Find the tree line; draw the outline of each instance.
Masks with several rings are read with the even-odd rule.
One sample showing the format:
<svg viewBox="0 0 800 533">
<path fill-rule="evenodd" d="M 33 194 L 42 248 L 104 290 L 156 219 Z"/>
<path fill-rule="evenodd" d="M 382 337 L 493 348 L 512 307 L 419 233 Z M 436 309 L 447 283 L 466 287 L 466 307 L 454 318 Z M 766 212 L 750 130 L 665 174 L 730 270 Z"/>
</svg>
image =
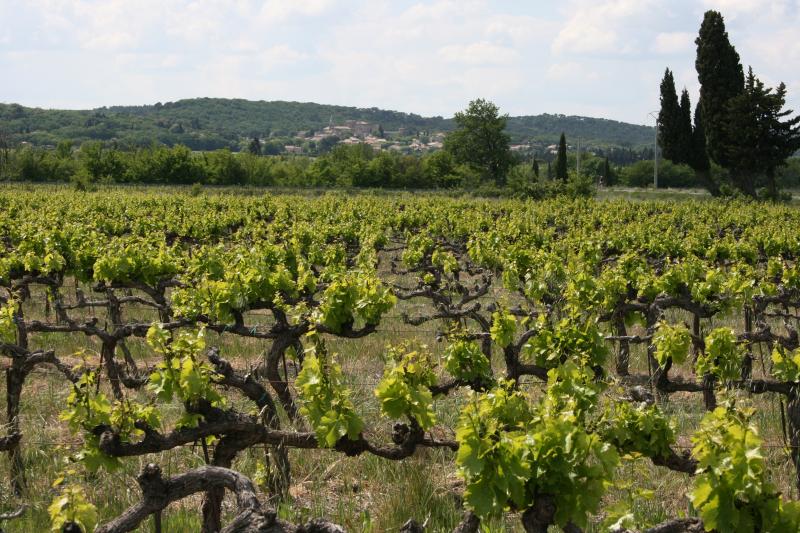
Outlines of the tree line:
<svg viewBox="0 0 800 533">
<path fill-rule="evenodd" d="M 693 114 L 688 90 L 684 89 L 679 100 L 677 95 L 673 73 L 667 69 L 660 85 L 659 142 L 664 158 L 676 164 L 689 166 L 696 174 L 697 180 L 715 196 L 733 192 L 752 197 L 760 196 L 774 198 L 779 197 L 780 169 L 786 166 L 787 159 L 800 149 L 800 116 L 790 117 L 794 111 L 784 109 L 786 101 L 786 86 L 781 82 L 777 88 L 767 88 L 750 67 L 745 75 L 739 55 L 729 39 L 722 15 L 710 9 L 705 15 L 696 40 L 697 52 L 695 65 L 700 85 L 700 97 Z"/>
<path fill-rule="evenodd" d="M 400 189 L 460 189 L 492 194 L 527 194 L 531 192 L 527 186 L 533 178 L 531 166 L 528 162 L 516 162 L 507 169 L 511 184 L 500 187 L 486 181 L 481 169 L 457 159 L 450 151 L 444 150 L 420 156 L 406 155 L 387 151 L 376 152 L 368 145 L 338 145 L 325 154 L 315 158 L 300 156 L 261 156 L 246 152 L 235 153 L 227 149 L 204 152 L 194 152 L 182 145 L 171 147 L 156 145 L 131 151 L 109 148 L 98 142 L 84 144 L 77 149 L 65 140 L 54 151 L 32 147 L 10 150 L 0 150 L 0 181 L 72 183 L 79 188 L 89 188 L 99 184 L 230 185 L 296 187 L 345 187 Z M 538 196 L 549 196 L 563 191 L 564 186 L 555 185 L 538 191 Z"/>
<path fill-rule="evenodd" d="M 76 148 L 63 141 L 54 151 L 31 147 L 18 150 L 0 148 L 0 181 L 73 183 L 78 188 L 89 188 L 99 183 L 311 187 L 359 187 L 405 189 L 439 189 L 471 191 L 483 195 L 506 195 L 538 198 L 567 193 L 571 195 L 590 194 L 592 184 L 646 187 L 652 183 L 653 159 L 641 160 L 625 166 L 616 165 L 604 154 L 581 153 L 581 181 L 576 177 L 577 153 L 569 150 L 565 138 L 561 152 L 566 162 L 559 163 L 558 153 L 524 160 L 518 159 L 507 169 L 506 184 L 501 187 L 482 179 L 481 171 L 468 164 L 458 163 L 451 154 L 443 151 L 421 156 L 411 156 L 388 152 L 375 153 L 361 145 L 339 145 L 329 153 L 314 159 L 302 156 L 257 156 L 247 152 L 237 153 L 226 150 L 194 152 L 183 146 L 153 146 L 133 151 L 110 149 L 99 143 L 89 143 Z M 697 187 L 696 173 L 687 165 L 667 161 L 659 161 L 659 182 L 661 186 L 674 188 Z M 800 183 L 800 159 L 794 158 L 776 172 L 779 187 L 797 187 Z M 716 165 L 711 169 L 716 179 L 722 179 L 722 169 Z M 563 180 L 564 170 L 572 179 Z M 561 178 L 556 180 L 557 168 Z"/>
</svg>

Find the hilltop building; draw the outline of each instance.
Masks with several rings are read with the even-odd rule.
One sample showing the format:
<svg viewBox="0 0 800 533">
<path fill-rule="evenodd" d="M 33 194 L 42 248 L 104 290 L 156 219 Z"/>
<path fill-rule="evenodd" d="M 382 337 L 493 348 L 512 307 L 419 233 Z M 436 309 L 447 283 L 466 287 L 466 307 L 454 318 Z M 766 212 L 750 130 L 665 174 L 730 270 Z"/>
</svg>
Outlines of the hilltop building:
<svg viewBox="0 0 800 533">
<path fill-rule="evenodd" d="M 363 138 L 371 135 L 373 131 L 377 129 L 376 125 L 363 121 L 355 121 L 351 120 L 345 122 L 345 125 L 350 128 L 354 136 Z"/>
</svg>

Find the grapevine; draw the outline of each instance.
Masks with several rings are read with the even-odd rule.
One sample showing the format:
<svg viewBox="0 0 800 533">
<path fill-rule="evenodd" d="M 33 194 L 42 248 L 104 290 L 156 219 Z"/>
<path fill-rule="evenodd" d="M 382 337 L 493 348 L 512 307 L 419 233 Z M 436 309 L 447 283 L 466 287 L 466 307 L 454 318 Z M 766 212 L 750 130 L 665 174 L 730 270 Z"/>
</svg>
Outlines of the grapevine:
<svg viewBox="0 0 800 533">
<path fill-rule="evenodd" d="M 69 482 L 59 482 L 43 508 L 53 530 L 116 531 L 120 524 L 172 516 L 168 504 L 201 492 L 197 526 L 213 532 L 239 519 L 265 528 L 308 519 L 289 502 L 307 458 L 352 466 L 361 456 L 427 467 L 432 457 L 461 477 L 447 503 L 463 513 L 462 533 L 518 519 L 526 531 L 587 530 L 602 524 L 648 528 L 631 508 L 649 493 L 648 479 L 619 480 L 631 463 L 692 485 L 689 516 L 667 517 L 669 524 L 711 531 L 795 531 L 800 523 L 800 507 L 793 498 L 800 483 L 800 338 L 798 334 L 800 214 L 792 207 L 731 202 L 520 201 L 327 194 L 316 199 L 292 194 L 255 196 L 112 190 L 89 194 L 14 188 L 0 192 L 0 354 L 5 359 L 7 418 L 0 451 L 9 455 L 9 483 L 16 498 L 40 498 L 26 487 L 40 473 L 27 471 L 36 429 L 28 405 L 46 367 L 60 404 L 49 424 L 70 429 L 56 454 L 70 464 Z M 138 457 L 141 471 L 123 506 L 109 507 L 106 493 L 91 490 L 94 482 L 113 494 L 113 476 L 130 476 Z M 760 426 L 772 421 L 786 441 L 767 447 Z M 156 486 L 182 487 L 183 492 L 161 493 L 159 505 L 141 506 L 136 500 L 154 502 Z M 708 412 L 691 420 L 680 412 L 694 401 Z M 236 512 L 222 513 L 225 490 L 237 495 Z M 618 488 L 629 496 L 608 506 Z M 775 475 L 781 464 L 790 465 L 789 475 Z"/>
</svg>

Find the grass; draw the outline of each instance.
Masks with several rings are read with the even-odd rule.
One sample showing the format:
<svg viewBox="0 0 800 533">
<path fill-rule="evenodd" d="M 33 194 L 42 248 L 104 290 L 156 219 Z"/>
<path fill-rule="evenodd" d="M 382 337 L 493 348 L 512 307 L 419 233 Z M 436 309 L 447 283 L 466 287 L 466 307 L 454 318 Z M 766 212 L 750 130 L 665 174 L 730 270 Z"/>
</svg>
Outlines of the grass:
<svg viewBox="0 0 800 533">
<path fill-rule="evenodd" d="M 677 201 L 684 200 L 695 200 L 705 198 L 711 198 L 710 194 L 706 191 L 702 189 L 681 189 L 663 188 L 657 189 L 614 186 L 616 187 L 598 188 L 596 197 L 600 200 L 608 199 L 613 200 L 622 199 L 640 201 L 651 200 Z"/>
<path fill-rule="evenodd" d="M 599 200 L 614 200 L 623 199 L 633 201 L 681 201 L 711 199 L 710 193 L 706 189 L 692 188 L 664 188 L 654 189 L 651 187 L 644 188 L 634 187 L 615 186 L 611 187 L 597 188 L 596 198 Z M 800 205 L 800 190 L 792 189 L 783 190 L 791 196 L 791 205 Z"/>
</svg>

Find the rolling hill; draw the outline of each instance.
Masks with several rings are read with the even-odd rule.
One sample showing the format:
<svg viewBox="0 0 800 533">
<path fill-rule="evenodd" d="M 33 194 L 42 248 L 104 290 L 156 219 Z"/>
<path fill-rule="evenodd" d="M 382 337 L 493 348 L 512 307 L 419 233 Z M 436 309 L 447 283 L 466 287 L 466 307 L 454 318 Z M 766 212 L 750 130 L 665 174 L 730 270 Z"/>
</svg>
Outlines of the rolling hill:
<svg viewBox="0 0 800 533">
<path fill-rule="evenodd" d="M 90 110 L 64 110 L 31 108 L 16 104 L 0 104 L 0 131 L 5 132 L 13 143 L 25 141 L 35 145 L 54 145 L 65 139 L 78 144 L 88 140 L 97 140 L 125 146 L 149 145 L 154 142 L 170 145 L 185 144 L 196 151 L 227 147 L 237 150 L 254 136 L 265 137 L 269 136 L 288 137 L 297 132 L 323 128 L 331 123 L 340 124 L 347 120 L 359 120 L 381 125 L 386 131 L 404 130 L 410 134 L 421 132 L 448 131 L 454 127 L 453 120 L 371 108 L 359 108 L 309 103 L 211 98 L 196 98 L 152 105 L 103 107 Z M 586 146 L 638 148 L 652 143 L 653 131 L 650 127 L 597 118 L 545 114 L 534 116 L 509 117 L 508 130 L 513 142 L 555 143 L 563 130 L 570 140 L 579 137 Z"/>
</svg>

